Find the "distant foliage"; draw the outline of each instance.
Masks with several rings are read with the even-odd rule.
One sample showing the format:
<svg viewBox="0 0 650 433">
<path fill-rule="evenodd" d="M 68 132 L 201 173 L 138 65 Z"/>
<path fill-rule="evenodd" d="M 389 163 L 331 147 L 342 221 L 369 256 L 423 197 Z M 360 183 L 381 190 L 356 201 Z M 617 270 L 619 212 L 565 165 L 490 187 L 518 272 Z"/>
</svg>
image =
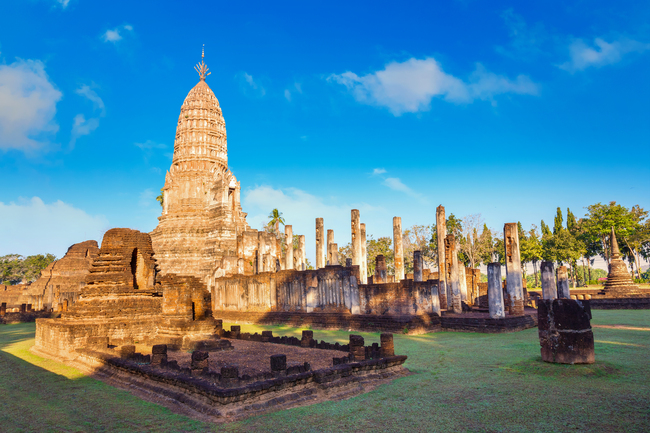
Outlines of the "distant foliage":
<svg viewBox="0 0 650 433">
<path fill-rule="evenodd" d="M 11 254 L 0 257 L 0 280 L 2 284 L 13 285 L 24 283 L 29 283 L 35 281 L 39 276 L 41 271 L 47 267 L 48 265 L 56 260 L 55 256 L 51 254 L 42 255 L 42 254 L 24 257 L 16 254 Z"/>
</svg>

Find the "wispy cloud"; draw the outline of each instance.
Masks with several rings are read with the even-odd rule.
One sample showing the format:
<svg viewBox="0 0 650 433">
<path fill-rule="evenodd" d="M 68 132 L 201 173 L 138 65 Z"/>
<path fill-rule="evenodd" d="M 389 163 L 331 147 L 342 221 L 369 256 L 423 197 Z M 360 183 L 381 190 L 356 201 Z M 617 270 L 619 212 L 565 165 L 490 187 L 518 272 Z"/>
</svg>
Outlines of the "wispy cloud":
<svg viewBox="0 0 650 433">
<path fill-rule="evenodd" d="M 76 88 L 75 93 L 86 98 L 92 103 L 94 112 L 98 112 L 96 116 L 87 119 L 84 114 L 80 113 L 75 116 L 73 120 L 70 143 L 69 142 L 70 149 L 74 148 L 77 140 L 83 136 L 88 135 L 98 128 L 100 121 L 100 117 L 105 116 L 105 106 L 103 101 L 95 91 L 89 85 L 81 85 L 77 90 Z"/>
<path fill-rule="evenodd" d="M 105 42 L 109 42 L 115 44 L 124 38 L 124 36 L 128 34 L 133 32 L 133 26 L 128 24 L 124 24 L 113 29 L 109 29 L 101 35 L 101 39 Z"/>
<path fill-rule="evenodd" d="M 572 73 L 586 69 L 590 67 L 600 67 L 616 63 L 622 60 L 623 56 L 629 53 L 638 52 L 642 52 L 650 49 L 650 43 L 642 43 L 631 39 L 621 38 L 610 43 L 601 38 L 594 38 L 593 45 L 589 45 L 582 39 L 575 40 L 568 46 L 570 60 L 557 66 Z"/>
<path fill-rule="evenodd" d="M 0 65 L 0 150 L 17 149 L 29 153 L 43 148 L 49 143 L 49 139 L 58 131 L 59 127 L 55 120 L 56 105 L 63 95 L 49 79 L 43 63 L 39 61 L 20 59 L 10 65 Z"/>
<path fill-rule="evenodd" d="M 382 184 L 395 191 L 403 192 L 404 193 L 411 197 L 418 199 L 420 202 L 425 203 L 427 202 L 426 198 L 421 194 L 415 191 L 411 188 L 404 184 L 399 178 L 393 177 L 388 177 L 383 180 Z"/>
<path fill-rule="evenodd" d="M 498 46 L 495 48 L 498 53 L 510 57 L 520 59 L 528 59 L 542 53 L 542 46 L 552 38 L 541 23 L 537 23 L 531 26 L 527 24 L 523 17 L 510 8 L 504 11 L 501 16 L 507 29 L 510 40 L 508 46 Z"/>
<path fill-rule="evenodd" d="M 292 99 L 292 95 L 298 93 L 298 94 L 302 94 L 303 93 L 301 84 L 297 82 L 295 82 L 291 89 L 288 88 L 284 90 L 284 96 L 290 103 Z"/>
<path fill-rule="evenodd" d="M 387 171 L 383 168 L 376 168 L 374 169 L 373 170 L 372 175 L 378 175 L 385 174 Z"/>
<path fill-rule="evenodd" d="M 62 9 L 66 9 L 68 6 L 70 2 L 70 0 L 56 0 L 56 2 Z"/>
<path fill-rule="evenodd" d="M 93 108 L 99 110 L 103 115 L 105 112 L 105 106 L 103 101 L 93 89 L 88 85 L 84 84 L 74 91 L 79 95 L 85 97 L 93 103 Z"/>
<path fill-rule="evenodd" d="M 167 148 L 167 145 L 161 143 L 157 143 L 151 140 L 147 140 L 143 143 L 134 143 L 134 145 L 140 149 L 143 153 L 143 157 L 146 163 L 148 163 L 150 158 L 152 157 L 156 150 L 165 149 Z"/>
<path fill-rule="evenodd" d="M 439 97 L 448 102 L 459 104 L 470 103 L 477 99 L 492 100 L 496 95 L 508 93 L 533 95 L 538 93 L 538 86 L 526 76 L 520 75 L 513 80 L 487 71 L 481 64 L 477 64 L 476 69 L 470 76 L 467 82 L 444 72 L 439 63 L 432 56 L 424 59 L 412 58 L 404 62 L 391 62 L 382 70 L 361 76 L 349 71 L 341 74 L 333 74 L 328 77 L 328 81 L 344 85 L 357 101 L 364 104 L 388 108 L 396 116 L 409 112 L 429 111 L 432 98 Z"/>
<path fill-rule="evenodd" d="M 240 84 L 240 88 L 245 95 L 252 97 L 263 97 L 266 93 L 265 89 L 259 80 L 254 79 L 253 76 L 245 72 L 240 72 L 236 77 Z"/>
</svg>

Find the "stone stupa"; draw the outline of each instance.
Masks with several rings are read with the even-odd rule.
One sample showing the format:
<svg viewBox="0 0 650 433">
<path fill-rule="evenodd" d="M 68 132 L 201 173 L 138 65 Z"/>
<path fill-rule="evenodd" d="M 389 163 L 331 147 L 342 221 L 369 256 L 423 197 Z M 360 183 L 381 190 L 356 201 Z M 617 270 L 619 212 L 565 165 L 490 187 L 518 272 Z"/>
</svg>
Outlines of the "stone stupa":
<svg viewBox="0 0 650 433">
<path fill-rule="evenodd" d="M 625 263 L 620 257 L 620 253 L 613 226 L 612 228 L 610 239 L 611 239 L 611 258 L 608 270 L 608 276 L 603 291 L 606 295 L 625 296 L 637 292 L 639 288 L 633 281 L 628 271 Z"/>
</svg>

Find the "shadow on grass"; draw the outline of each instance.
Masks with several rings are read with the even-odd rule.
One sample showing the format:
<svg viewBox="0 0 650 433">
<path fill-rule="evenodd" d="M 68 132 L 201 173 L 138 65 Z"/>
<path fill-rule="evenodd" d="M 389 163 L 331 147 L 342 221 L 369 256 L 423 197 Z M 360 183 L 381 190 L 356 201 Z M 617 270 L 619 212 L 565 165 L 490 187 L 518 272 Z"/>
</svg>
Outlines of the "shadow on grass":
<svg viewBox="0 0 650 433">
<path fill-rule="evenodd" d="M 509 371 L 525 375 L 535 375 L 552 378 L 570 378 L 574 377 L 595 378 L 616 378 L 624 374 L 622 369 L 610 363 L 598 361 L 593 364 L 576 364 L 572 365 L 566 364 L 551 363 L 542 361 L 541 355 L 533 358 L 518 362 L 509 366 L 503 368 Z"/>
</svg>

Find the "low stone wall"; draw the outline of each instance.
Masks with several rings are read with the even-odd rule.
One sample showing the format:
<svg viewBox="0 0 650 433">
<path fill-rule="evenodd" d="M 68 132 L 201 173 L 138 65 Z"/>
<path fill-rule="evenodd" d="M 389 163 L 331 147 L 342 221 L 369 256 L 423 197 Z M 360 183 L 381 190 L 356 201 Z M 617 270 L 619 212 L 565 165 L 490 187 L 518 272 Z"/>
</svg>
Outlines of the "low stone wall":
<svg viewBox="0 0 650 433">
<path fill-rule="evenodd" d="M 490 318 L 488 313 L 474 313 L 449 315 L 443 314 L 441 321 L 441 327 L 443 331 L 459 331 L 489 333 L 495 333 L 514 332 L 536 327 L 538 322 L 536 310 L 526 308 L 524 316 L 507 316 L 503 318 L 495 319 Z"/>
<path fill-rule="evenodd" d="M 592 309 L 650 309 L 650 297 L 646 297 L 642 298 L 591 298 L 590 303 Z"/>
<path fill-rule="evenodd" d="M 355 315 L 348 313 L 312 313 L 290 312 L 265 312 L 214 311 L 213 314 L 215 318 L 228 322 L 263 324 L 284 324 L 295 327 L 309 326 L 315 329 L 349 329 L 357 331 L 376 332 L 389 332 L 400 333 L 406 331 L 410 334 L 417 334 L 441 330 L 440 318 L 437 314 L 399 315 Z"/>
</svg>

